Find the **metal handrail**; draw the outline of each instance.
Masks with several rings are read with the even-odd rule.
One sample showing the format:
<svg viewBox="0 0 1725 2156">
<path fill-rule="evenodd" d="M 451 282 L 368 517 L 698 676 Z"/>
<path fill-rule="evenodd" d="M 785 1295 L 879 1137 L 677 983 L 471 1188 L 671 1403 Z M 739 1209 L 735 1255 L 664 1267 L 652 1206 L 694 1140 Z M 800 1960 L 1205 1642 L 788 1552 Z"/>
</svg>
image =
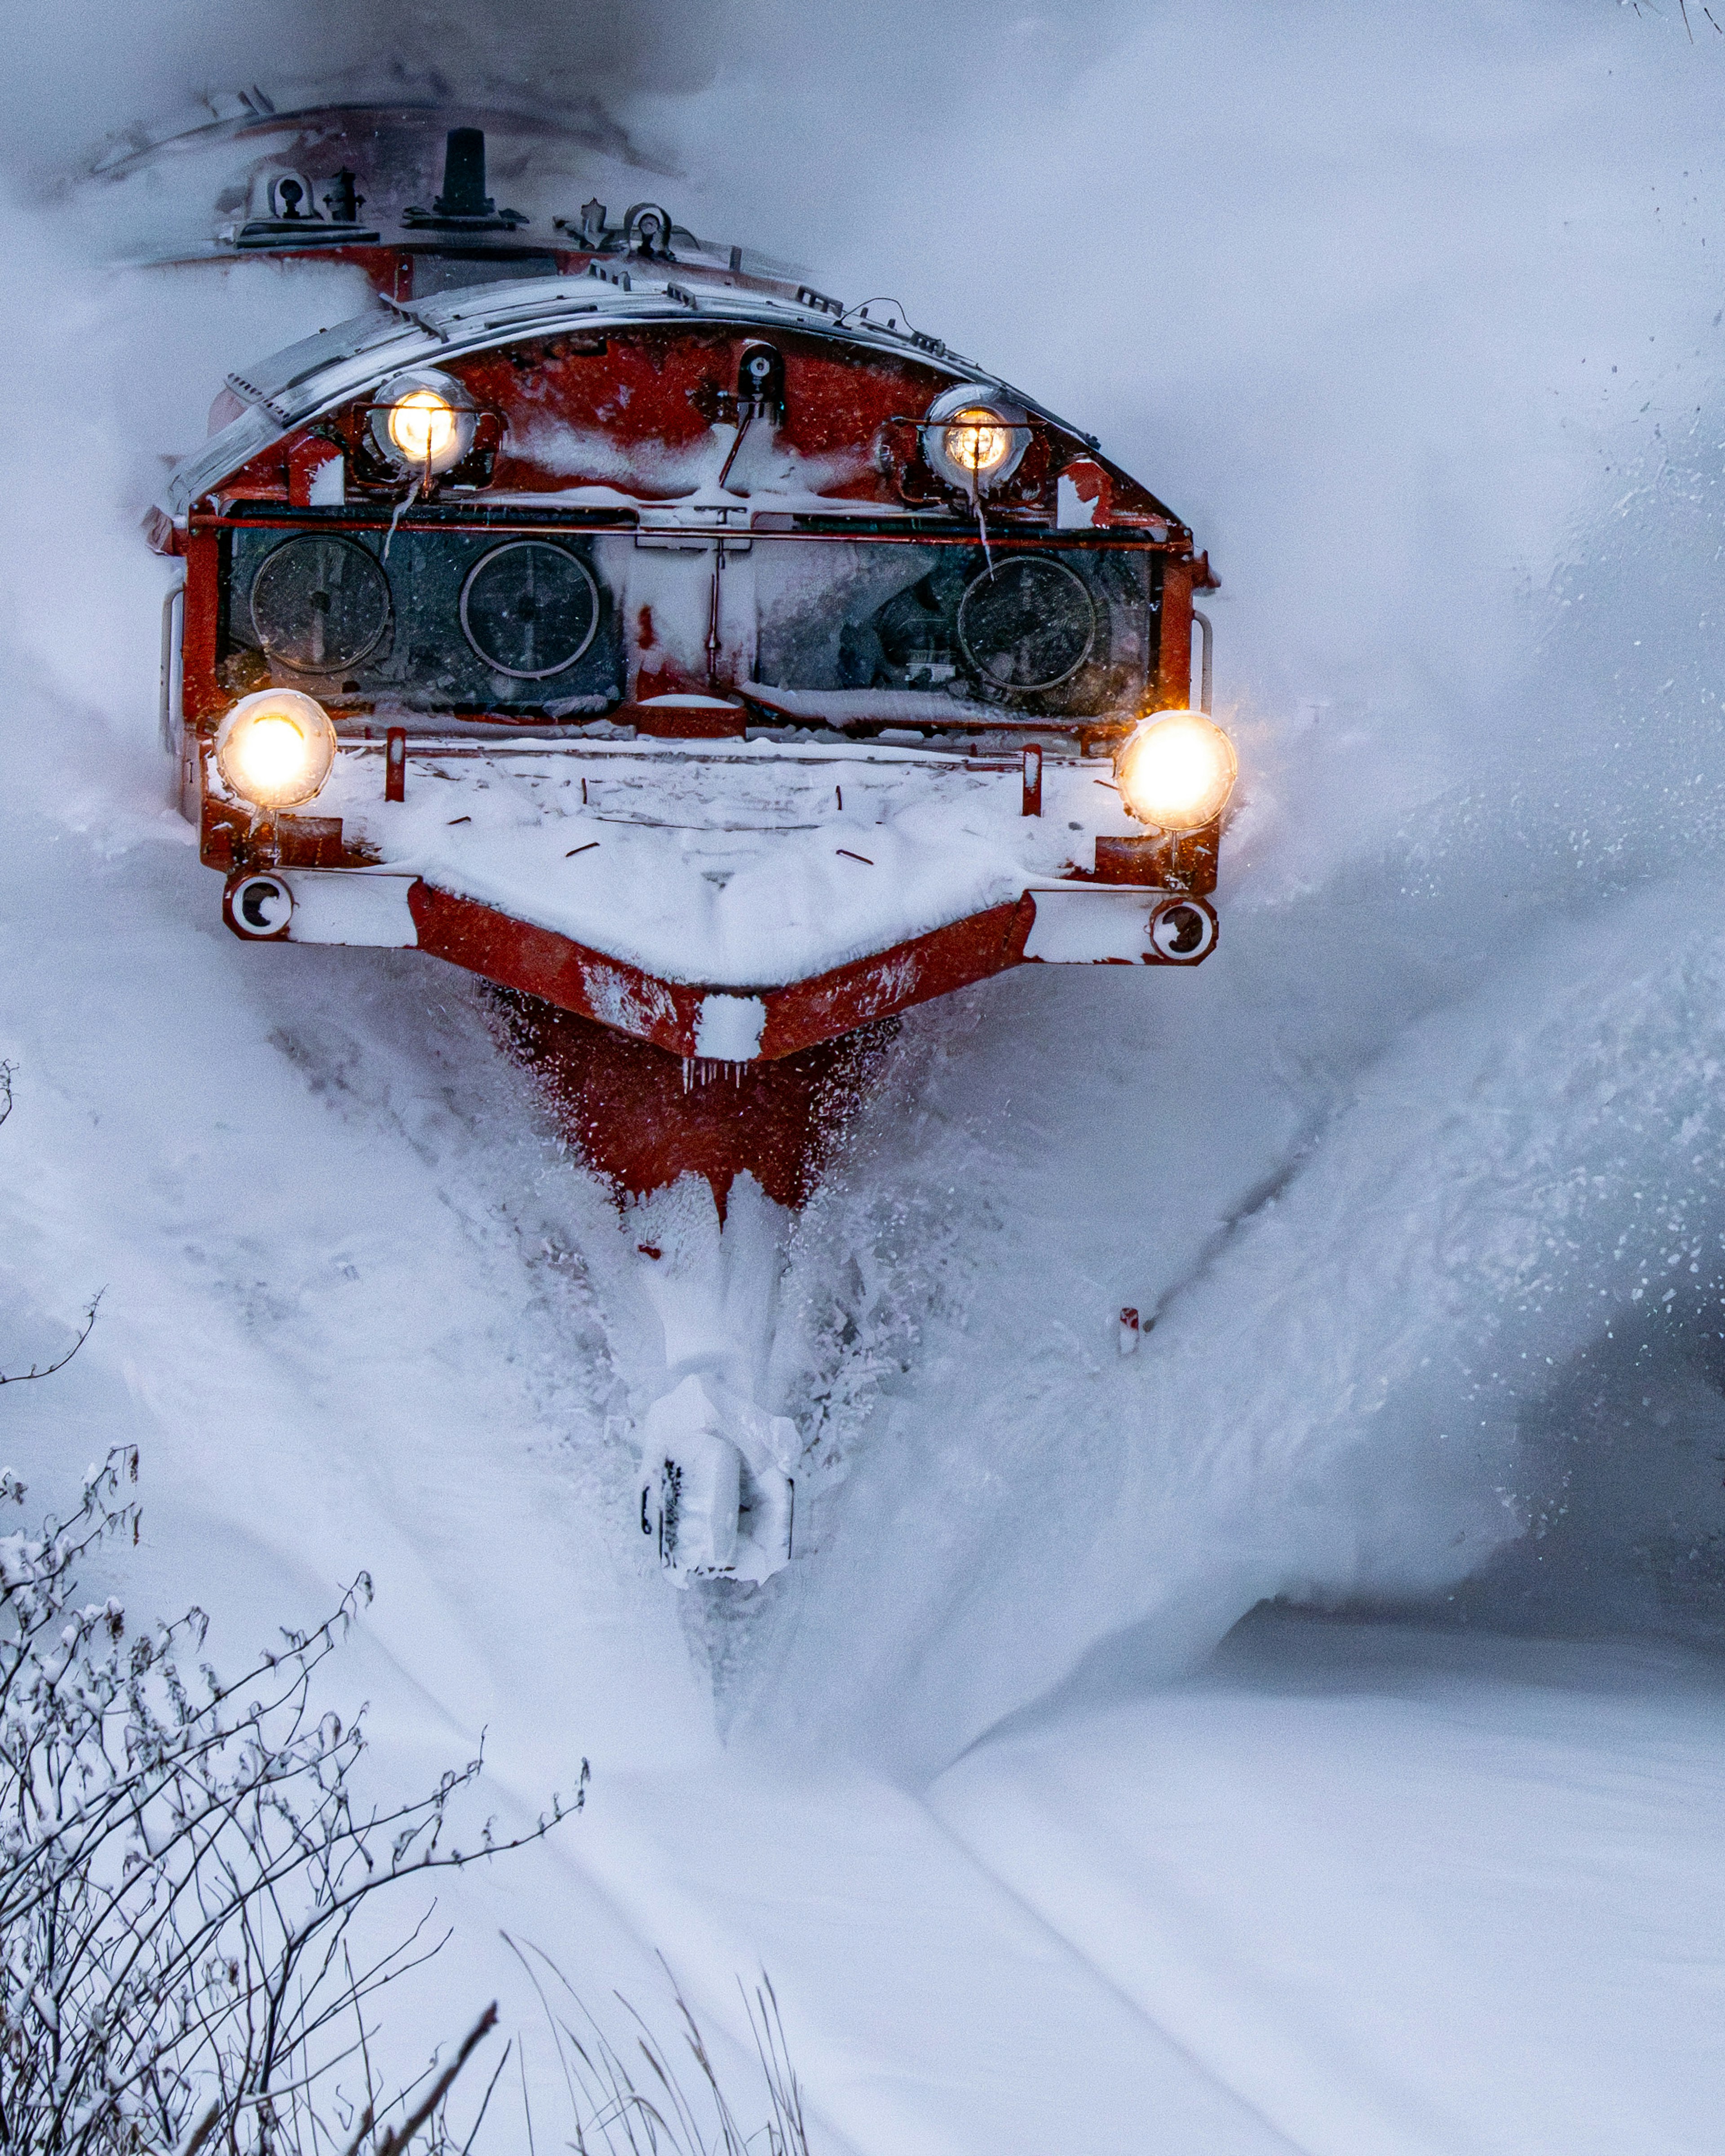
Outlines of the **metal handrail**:
<svg viewBox="0 0 1725 2156">
<path fill-rule="evenodd" d="M 1209 616 L 1194 607 L 1192 618 L 1201 631 L 1199 709 L 1206 715 L 1212 713 L 1214 633 Z"/>
<path fill-rule="evenodd" d="M 181 701 L 181 668 L 178 662 L 182 655 L 185 583 L 183 578 L 169 586 L 163 597 L 161 621 L 161 650 L 158 711 L 160 737 L 163 749 L 171 755 L 177 752 L 183 720 Z M 176 615 L 179 633 L 176 639 Z"/>
</svg>

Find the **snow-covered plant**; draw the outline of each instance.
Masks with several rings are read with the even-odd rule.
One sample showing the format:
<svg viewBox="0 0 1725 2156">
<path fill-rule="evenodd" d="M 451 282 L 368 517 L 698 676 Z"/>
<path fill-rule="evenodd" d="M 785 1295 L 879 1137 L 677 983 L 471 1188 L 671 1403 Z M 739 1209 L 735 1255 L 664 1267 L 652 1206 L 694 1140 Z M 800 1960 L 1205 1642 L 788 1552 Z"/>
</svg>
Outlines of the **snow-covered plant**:
<svg viewBox="0 0 1725 2156">
<path fill-rule="evenodd" d="M 498 1840 L 488 1821 L 466 1851 L 449 1845 L 450 1800 L 480 1773 L 477 1758 L 421 1799 L 382 1809 L 360 1807 L 352 1774 L 365 1744 L 360 1720 L 316 1711 L 316 1680 L 371 1591 L 362 1575 L 322 1625 L 292 1633 L 233 1683 L 198 1660 L 207 1623 L 200 1610 L 148 1629 L 130 1629 L 119 1601 L 78 1599 L 79 1572 L 99 1547 L 136 1540 L 136 1452 L 126 1448 L 90 1472 L 70 1518 L 0 1536 L 0 2148 L 9 2156 L 188 2156 L 199 2145 L 255 2156 L 320 2146 L 343 2062 L 366 2048 L 366 2001 L 439 1947 L 421 1921 L 392 1948 L 356 1959 L 355 1914 L 376 1890 L 538 1840 L 571 1808 L 557 1802 L 525 1833 Z M 397 2151 L 408 2137 L 381 2123 L 393 2108 L 371 2091 L 344 2144 Z M 0 1476 L 0 1505 L 21 1506 L 25 1486 L 9 1471 Z"/>
<path fill-rule="evenodd" d="M 549 1956 L 506 1936 L 538 1994 L 564 2081 L 570 2114 L 560 2138 L 573 2156 L 811 2156 L 801 2086 L 790 2059 L 776 1994 L 764 1974 L 752 1996 L 742 1995 L 761 2079 L 762 2125 L 745 2132 L 687 1999 L 673 1984 L 682 2046 L 667 2046 L 625 2001 L 619 2000 L 636 2027 L 635 2045 L 646 2069 L 641 2081 Z"/>
</svg>

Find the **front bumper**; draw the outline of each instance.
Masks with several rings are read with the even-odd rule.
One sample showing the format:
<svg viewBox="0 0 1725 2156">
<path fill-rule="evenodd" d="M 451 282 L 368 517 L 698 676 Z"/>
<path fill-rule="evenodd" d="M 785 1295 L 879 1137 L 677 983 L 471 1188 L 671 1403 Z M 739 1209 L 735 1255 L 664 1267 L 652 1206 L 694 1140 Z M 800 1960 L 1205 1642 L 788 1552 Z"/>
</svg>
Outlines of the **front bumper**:
<svg viewBox="0 0 1725 2156">
<path fill-rule="evenodd" d="M 1019 759 L 927 756 L 860 746 L 607 744 L 584 741 L 529 746 L 418 745 L 403 802 L 384 799 L 384 743 L 345 746 L 314 819 L 297 819 L 241 846 L 223 900 L 227 925 L 244 940 L 417 948 L 683 1057 L 739 1063 L 783 1057 L 1023 963 L 1194 965 L 1214 947 L 1217 917 L 1201 894 L 1106 881 L 1072 858 L 1132 834 L 1101 765 L 1074 761 L 1044 771 L 1040 814 L 1028 814 Z M 206 857 L 218 865 L 243 829 L 243 805 L 221 798 L 205 766 Z"/>
</svg>

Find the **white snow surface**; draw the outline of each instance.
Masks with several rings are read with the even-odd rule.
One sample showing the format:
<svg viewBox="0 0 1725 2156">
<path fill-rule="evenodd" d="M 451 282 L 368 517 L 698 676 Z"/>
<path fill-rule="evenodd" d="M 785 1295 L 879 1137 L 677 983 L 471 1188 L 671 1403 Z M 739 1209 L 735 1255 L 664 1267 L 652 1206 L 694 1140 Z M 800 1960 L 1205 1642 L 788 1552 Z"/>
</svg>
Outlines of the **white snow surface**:
<svg viewBox="0 0 1725 2156">
<path fill-rule="evenodd" d="M 441 756 L 415 743 L 402 803 L 383 800 L 382 747 L 343 748 L 313 813 L 341 816 L 348 835 L 377 848 L 382 863 L 636 965 L 658 978 L 745 989 L 803 980 L 1018 897 L 1029 885 L 1090 864 L 1095 835 L 1137 830 L 1118 802 L 1106 762 L 1045 762 L 1043 815 L 1023 816 L 1021 767 L 913 751 L 741 741 L 720 744 L 562 742 L 538 754 L 499 751 Z"/>
<path fill-rule="evenodd" d="M 1224 863 L 1222 946 L 1199 971 L 1031 968 L 917 1014 L 793 1245 L 757 1396 L 804 1430 L 820 1491 L 814 1548 L 764 1589 L 667 1592 L 624 1534 L 634 1422 L 665 1384 L 666 1337 L 625 1221 L 560 1151 L 465 981 L 410 952 L 243 947 L 223 932 L 154 744 L 156 614 L 166 578 L 136 523 L 228 364 L 355 310 L 346 272 L 110 280 L 91 266 L 91 199 L 10 214 L 13 398 L 5 492 L 0 1040 L 18 1103 L 0 1133 L 3 1368 L 58 1351 L 98 1288 L 97 1329 L 59 1378 L 0 1391 L 5 1450 L 49 1505 L 115 1440 L 142 1448 L 144 1537 L 105 1582 L 144 1612 L 204 1603 L 220 1663 L 321 1612 L 362 1564 L 377 1589 L 336 1689 L 371 1702 L 379 1786 L 422 1786 L 486 1734 L 492 1804 L 516 1820 L 593 1763 L 589 1809 L 549 1843 L 444 1897 L 456 1933 L 393 2039 L 416 2058 L 495 1994 L 516 2021 L 534 2008 L 498 1928 L 542 1944 L 595 2001 L 616 1984 L 663 2016 L 662 1948 L 737 2070 L 741 1974 L 772 1971 L 823 2151 L 1472 2156 L 1700 2156 L 1722 2113 L 1722 1752 L 1725 937 L 1717 591 L 1725 418 L 1713 256 L 1725 228 L 1715 117 L 1725 38 L 1625 9 L 1277 8 L 990 12 L 938 129 L 854 102 L 916 23 L 890 8 L 866 30 L 819 10 L 696 93 L 642 96 L 630 121 L 770 244 L 827 246 L 824 283 L 901 303 L 1096 428 L 1195 527 L 1219 565 L 1219 711 L 1240 741 L 1248 808 Z M 1149 109 L 1183 205 L 1119 177 Z M 1117 1353 L 1123 1304 L 1155 1322 L 1134 1358 Z M 542 2049 L 529 2065 L 540 2118 L 558 2102 Z M 1347 1618 L 1259 1614 L 1273 1594 Z M 207 55 L 168 10 L 188 75 Z"/>
</svg>

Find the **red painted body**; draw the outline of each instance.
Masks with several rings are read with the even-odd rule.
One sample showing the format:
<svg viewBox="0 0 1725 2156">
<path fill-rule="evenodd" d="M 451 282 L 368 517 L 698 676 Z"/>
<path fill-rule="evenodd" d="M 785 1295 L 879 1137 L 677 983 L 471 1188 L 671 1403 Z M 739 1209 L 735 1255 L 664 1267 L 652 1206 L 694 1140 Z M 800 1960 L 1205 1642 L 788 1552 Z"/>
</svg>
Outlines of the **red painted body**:
<svg viewBox="0 0 1725 2156">
<path fill-rule="evenodd" d="M 533 1073 L 542 1099 L 563 1132 L 622 1203 L 673 1185 L 688 1173 L 709 1183 L 722 1223 L 733 1183 L 746 1172 L 774 1202 L 793 1210 L 804 1204 L 845 1124 L 862 1101 L 896 1029 L 890 1020 L 867 1025 L 771 1061 L 707 1065 L 672 1055 L 536 997 L 507 997 L 501 1006 L 503 1029 L 511 1052 Z"/>
<path fill-rule="evenodd" d="M 707 988 L 662 980 L 562 937 L 419 882 L 409 895 L 422 950 L 597 1024 L 620 1010 L 629 1013 L 629 1037 L 683 1060 L 698 1058 L 696 1022 Z M 815 978 L 759 992 L 768 1014 L 756 1061 L 763 1064 L 798 1054 L 920 1003 L 978 981 L 1020 961 L 1034 910 L 1020 901 L 973 916 Z"/>
</svg>

